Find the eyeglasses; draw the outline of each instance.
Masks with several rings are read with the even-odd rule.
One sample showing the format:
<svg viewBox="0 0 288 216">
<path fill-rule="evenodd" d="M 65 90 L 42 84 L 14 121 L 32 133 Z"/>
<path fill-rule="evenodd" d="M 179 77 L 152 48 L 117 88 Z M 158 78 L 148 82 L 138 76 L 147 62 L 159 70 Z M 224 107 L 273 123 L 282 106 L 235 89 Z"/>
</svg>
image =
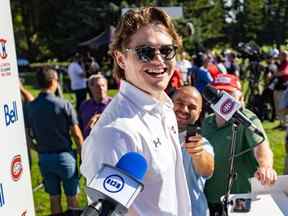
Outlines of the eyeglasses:
<svg viewBox="0 0 288 216">
<path fill-rule="evenodd" d="M 140 61 L 147 63 L 153 60 L 157 54 L 157 50 L 159 50 L 159 53 L 164 60 L 168 60 L 169 61 L 173 59 L 175 57 L 177 49 L 177 46 L 173 45 L 161 45 L 158 49 L 154 47 L 148 46 L 144 46 L 133 48 L 127 48 L 126 51 L 134 51 Z"/>
</svg>

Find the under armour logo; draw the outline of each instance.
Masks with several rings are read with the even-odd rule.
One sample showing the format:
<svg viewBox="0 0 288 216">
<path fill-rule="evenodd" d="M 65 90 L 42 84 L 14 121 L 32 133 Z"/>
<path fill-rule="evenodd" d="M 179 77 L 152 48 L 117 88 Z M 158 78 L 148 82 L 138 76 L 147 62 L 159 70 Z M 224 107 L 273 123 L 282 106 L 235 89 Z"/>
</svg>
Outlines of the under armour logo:
<svg viewBox="0 0 288 216">
<path fill-rule="evenodd" d="M 172 133 L 176 134 L 176 131 L 174 126 L 172 126 L 171 129 Z"/>
<path fill-rule="evenodd" d="M 162 143 L 161 143 L 159 138 L 155 139 L 157 140 L 153 140 L 153 141 L 155 148 L 158 148 L 159 145 L 162 145 Z"/>
</svg>

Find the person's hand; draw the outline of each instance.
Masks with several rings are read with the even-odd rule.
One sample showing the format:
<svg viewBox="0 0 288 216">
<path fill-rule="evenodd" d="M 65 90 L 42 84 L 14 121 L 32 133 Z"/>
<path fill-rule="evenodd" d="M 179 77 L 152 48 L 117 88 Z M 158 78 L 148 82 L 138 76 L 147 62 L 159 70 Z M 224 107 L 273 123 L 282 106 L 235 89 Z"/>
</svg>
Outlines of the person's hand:
<svg viewBox="0 0 288 216">
<path fill-rule="evenodd" d="M 89 121 L 86 126 L 86 128 L 90 128 L 91 129 L 96 123 L 99 119 L 101 114 L 99 114 L 97 113 L 93 115 Z"/>
<path fill-rule="evenodd" d="M 183 146 L 186 150 L 191 156 L 196 156 L 200 155 L 203 151 L 203 144 L 204 142 L 202 136 L 198 135 L 194 136 L 189 137 L 187 141 L 183 145 Z"/>
<path fill-rule="evenodd" d="M 260 181 L 262 185 L 272 185 L 276 182 L 277 178 L 277 174 L 275 170 L 271 167 L 267 167 L 261 166 L 263 167 L 259 167 L 255 173 L 255 177 L 256 177 L 258 181 Z"/>
</svg>

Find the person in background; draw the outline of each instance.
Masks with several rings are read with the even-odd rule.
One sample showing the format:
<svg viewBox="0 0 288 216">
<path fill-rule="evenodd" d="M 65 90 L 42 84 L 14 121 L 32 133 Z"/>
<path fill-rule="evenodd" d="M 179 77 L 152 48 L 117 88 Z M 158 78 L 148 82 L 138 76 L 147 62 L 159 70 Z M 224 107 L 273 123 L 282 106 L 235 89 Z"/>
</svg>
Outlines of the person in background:
<svg viewBox="0 0 288 216">
<path fill-rule="evenodd" d="M 280 114 L 288 116 L 288 87 L 287 87 L 282 96 L 281 101 L 280 99 L 281 103 L 279 105 L 279 112 Z M 288 125 L 286 125 L 285 132 L 286 130 L 285 141 L 284 139 L 285 147 L 285 155 L 284 170 L 284 174 L 287 175 L 288 173 Z"/>
<path fill-rule="evenodd" d="M 174 71 L 176 62 L 175 57 L 177 49 L 181 44 L 181 40 L 176 31 L 170 17 L 161 9 L 154 7 L 145 7 L 140 9 L 130 10 L 123 15 L 115 31 L 113 40 L 110 47 L 110 51 L 113 55 L 114 61 L 114 72 L 121 80 L 120 89 L 118 93 L 106 108 L 83 145 L 81 171 L 88 183 L 92 180 L 95 175 L 101 168 L 103 163 L 115 165 L 123 155 L 129 152 L 137 152 L 143 155 L 149 165 L 144 181 L 145 189 L 139 195 L 128 211 L 128 215 L 152 216 L 177 216 L 191 216 L 191 204 L 183 165 L 181 149 L 179 142 L 176 118 L 173 109 L 173 103 L 164 91 Z"/>
<path fill-rule="evenodd" d="M 288 86 L 288 51 L 283 50 L 283 51 L 280 52 L 279 57 L 280 63 L 278 69 L 274 75 L 274 76 L 277 80 L 276 79 L 276 84 L 274 88 L 273 95 L 275 107 L 276 116 L 279 121 L 280 121 L 280 126 L 279 124 L 278 128 L 283 129 L 285 129 L 285 124 L 288 124 L 286 121 L 287 116 L 279 111 L 279 105 L 282 103 L 281 100 L 284 93 L 284 92 Z"/>
<path fill-rule="evenodd" d="M 69 65 L 68 70 L 68 75 L 70 79 L 71 89 L 75 94 L 76 98 L 76 109 L 78 113 L 81 104 L 85 99 L 86 101 L 87 92 L 86 77 L 84 69 L 81 66 L 81 56 L 77 52 L 73 58 L 73 62 Z"/>
<path fill-rule="evenodd" d="M 88 81 L 88 85 L 89 93 L 91 98 L 83 102 L 80 107 L 79 112 L 79 116 L 81 120 L 81 129 L 83 133 L 84 138 L 86 138 L 89 134 L 92 127 L 97 121 L 99 118 L 101 114 L 112 99 L 112 98 L 107 95 L 108 88 L 107 81 L 105 77 L 99 74 L 97 75 L 93 75 L 89 77 Z"/>
<path fill-rule="evenodd" d="M 212 176 L 214 168 L 214 153 L 213 148 L 209 142 L 203 137 L 199 133 L 196 128 L 195 122 L 199 119 L 202 108 L 202 96 L 196 88 L 189 86 L 185 86 L 180 88 L 179 88 L 173 96 L 174 110 L 178 125 L 180 143 L 182 146 L 183 162 L 191 201 L 192 211 L 192 215 L 200 216 L 209 215 L 208 204 L 204 192 L 203 192 L 206 179 Z M 195 134 L 188 134 L 193 127 L 195 130 Z"/>
<path fill-rule="evenodd" d="M 226 68 L 228 74 L 231 74 L 239 77 L 240 75 L 240 68 L 238 64 L 236 62 L 236 53 L 230 50 L 228 50 L 225 54 L 225 62 L 224 64 Z"/>
<path fill-rule="evenodd" d="M 201 94 L 204 88 L 204 87 L 213 81 L 213 78 L 209 72 L 201 67 L 202 60 L 199 60 L 200 58 L 202 59 L 202 57 L 193 56 L 192 59 L 192 66 L 188 71 L 188 75 L 189 85 L 191 85 L 195 87 Z"/>
<path fill-rule="evenodd" d="M 170 80 L 166 89 L 165 90 L 165 91 L 170 98 L 171 98 L 173 94 L 174 94 L 176 90 L 180 88 L 182 85 L 183 87 L 183 83 L 180 70 L 177 68 L 175 68 L 174 72 Z"/>
<path fill-rule="evenodd" d="M 34 144 L 33 140 L 31 136 L 31 132 L 29 128 L 26 125 L 27 125 L 26 120 L 27 122 L 27 104 L 32 101 L 34 100 L 34 96 L 24 87 L 21 81 L 20 82 L 20 91 L 22 103 L 24 120 L 25 124 L 25 130 L 26 139 L 28 155 L 30 168 L 31 168 L 31 162 L 32 164 L 31 158 L 32 160 L 31 153 L 31 149 L 34 149 Z"/>
<path fill-rule="evenodd" d="M 76 210 L 72 210 L 78 207 L 76 195 L 79 191 L 79 177 L 77 169 L 77 158 L 76 153 L 72 149 L 72 141 L 70 137 L 70 133 L 71 131 L 78 148 L 78 152 L 80 152 L 83 141 L 82 133 L 78 125 L 77 115 L 73 108 L 71 103 L 54 95 L 58 87 L 58 76 L 55 70 L 49 68 L 45 68 L 37 73 L 37 80 L 41 89 L 40 93 L 35 100 L 29 103 L 27 107 L 28 125 L 32 130 L 37 143 L 37 148 L 39 159 L 39 163 L 41 174 L 44 180 L 45 191 L 49 194 L 51 211 L 53 216 L 58 216 L 62 215 L 61 196 L 61 182 L 63 185 L 64 191 L 66 195 L 68 209 L 67 214 L 72 215 L 76 214 Z"/>
<path fill-rule="evenodd" d="M 180 55 L 179 54 L 179 59 L 176 64 L 176 68 L 180 70 L 183 84 L 187 84 L 188 82 L 188 69 L 192 67 L 192 65 L 189 59 L 189 56 L 187 52 L 186 51 L 182 51 Z"/>
<path fill-rule="evenodd" d="M 236 154 L 241 154 L 236 158 L 235 165 L 235 172 L 238 174 L 233 183 L 231 193 L 249 193 L 251 190 L 249 180 L 253 175 L 264 185 L 270 185 L 274 184 L 277 178 L 277 174 L 273 168 L 273 154 L 269 146 L 269 142 L 262 125 L 261 122 L 254 113 L 244 107 L 242 111 L 264 135 L 263 138 L 252 132 L 247 128 L 240 124 L 236 136 Z M 215 154 L 215 168 L 213 176 L 205 182 L 205 192 L 208 202 L 210 212 L 211 216 L 222 215 L 223 211 L 221 200 L 221 198 L 226 192 L 228 182 L 230 150 L 232 131 L 232 121 L 227 122 L 216 113 L 212 113 L 203 120 L 201 131 L 203 136 L 206 137 L 213 147 Z M 219 90 L 223 90 L 232 96 L 237 100 L 243 103 L 243 95 L 242 95 L 240 82 L 237 76 L 230 74 L 219 74 L 213 82 L 212 86 Z M 241 152 L 251 148 L 251 150 L 242 154 Z"/>
</svg>

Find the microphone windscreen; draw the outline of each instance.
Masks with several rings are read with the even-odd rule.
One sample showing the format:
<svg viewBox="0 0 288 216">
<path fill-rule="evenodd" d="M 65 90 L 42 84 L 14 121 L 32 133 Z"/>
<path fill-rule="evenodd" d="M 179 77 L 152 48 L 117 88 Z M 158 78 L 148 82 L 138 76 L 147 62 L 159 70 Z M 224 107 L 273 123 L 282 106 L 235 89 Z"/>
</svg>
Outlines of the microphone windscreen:
<svg viewBox="0 0 288 216">
<path fill-rule="evenodd" d="M 209 85 L 206 85 L 203 90 L 203 93 L 202 94 L 204 98 L 208 103 L 213 104 L 217 103 L 217 102 L 221 97 L 222 96 L 221 91 L 220 91 L 217 89 Z"/>
<path fill-rule="evenodd" d="M 144 157 L 140 154 L 136 152 L 128 152 L 120 158 L 120 159 L 116 165 L 116 167 L 126 172 L 127 174 L 141 182 L 142 182 L 146 173 L 147 169 L 147 163 Z"/>
</svg>

